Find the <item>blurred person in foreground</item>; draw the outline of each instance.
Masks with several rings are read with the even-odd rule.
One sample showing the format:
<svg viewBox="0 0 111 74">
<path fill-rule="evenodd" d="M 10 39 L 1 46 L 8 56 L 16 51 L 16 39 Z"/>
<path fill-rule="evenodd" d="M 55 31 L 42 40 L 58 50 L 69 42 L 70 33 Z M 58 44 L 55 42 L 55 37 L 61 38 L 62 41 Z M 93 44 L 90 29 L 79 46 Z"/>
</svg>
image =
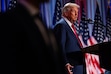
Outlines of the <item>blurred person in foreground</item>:
<svg viewBox="0 0 111 74">
<path fill-rule="evenodd" d="M 77 34 L 73 33 L 77 31 L 73 29 L 72 26 L 73 25 L 74 27 L 74 24 L 78 24 L 76 22 L 78 17 L 78 13 L 80 6 L 74 3 L 66 3 L 62 9 L 62 17 L 55 25 L 54 30 L 53 28 L 56 37 L 63 53 L 64 61 L 65 61 L 64 66 L 65 68 L 66 66 L 66 70 L 68 74 L 84 74 L 84 72 L 85 72 L 83 68 L 84 60 L 84 55 L 81 50 L 82 47 L 81 47 L 77 37 L 76 36 L 76 35 Z"/>
<path fill-rule="evenodd" d="M 17 3 L 15 7 L 8 11 L 0 15 L 0 29 L 1 35 L 0 44 L 0 50 L 1 56 L 0 61 L 1 59 L 0 68 L 0 74 L 38 74 L 38 73 L 43 74 L 64 74 L 64 72 L 62 66 L 62 60 L 61 55 L 58 49 L 58 47 L 56 43 L 56 41 L 52 32 L 47 29 L 47 28 L 39 15 L 40 15 L 40 11 L 39 7 L 41 3 L 48 2 L 48 0 L 17 0 Z"/>
</svg>

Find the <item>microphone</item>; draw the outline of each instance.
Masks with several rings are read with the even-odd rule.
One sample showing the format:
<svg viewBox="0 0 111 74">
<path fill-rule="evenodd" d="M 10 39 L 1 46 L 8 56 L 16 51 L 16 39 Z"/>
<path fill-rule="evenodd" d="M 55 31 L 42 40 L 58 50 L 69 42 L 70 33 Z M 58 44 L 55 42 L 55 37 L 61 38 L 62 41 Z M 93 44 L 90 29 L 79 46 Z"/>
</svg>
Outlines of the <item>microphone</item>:
<svg viewBox="0 0 111 74">
<path fill-rule="evenodd" d="M 89 18 L 88 18 L 86 19 L 84 19 L 86 20 L 84 21 L 93 22 L 95 21 Z"/>
<path fill-rule="evenodd" d="M 96 23 L 102 25 L 104 27 L 108 27 L 106 25 L 102 24 L 100 23 L 102 22 L 95 22 L 95 20 L 93 20 L 90 18 L 83 18 L 83 20 L 82 18 L 80 22 L 83 23 L 87 23 L 92 24 Z"/>
<path fill-rule="evenodd" d="M 80 20 L 82 21 L 80 22 L 87 23 L 93 24 L 94 22 L 95 21 L 90 18 L 84 18 Z"/>
</svg>

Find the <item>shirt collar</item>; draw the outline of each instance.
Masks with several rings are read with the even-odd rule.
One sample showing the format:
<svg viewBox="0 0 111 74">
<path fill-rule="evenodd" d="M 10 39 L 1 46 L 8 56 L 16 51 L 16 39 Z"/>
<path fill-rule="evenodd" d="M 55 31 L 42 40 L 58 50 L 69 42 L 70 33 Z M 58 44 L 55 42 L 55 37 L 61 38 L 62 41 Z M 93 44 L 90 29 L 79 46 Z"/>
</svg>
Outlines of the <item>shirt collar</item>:
<svg viewBox="0 0 111 74">
<path fill-rule="evenodd" d="M 71 27 L 72 24 L 67 18 L 63 17 L 66 22 L 67 22 L 70 27 Z"/>
</svg>

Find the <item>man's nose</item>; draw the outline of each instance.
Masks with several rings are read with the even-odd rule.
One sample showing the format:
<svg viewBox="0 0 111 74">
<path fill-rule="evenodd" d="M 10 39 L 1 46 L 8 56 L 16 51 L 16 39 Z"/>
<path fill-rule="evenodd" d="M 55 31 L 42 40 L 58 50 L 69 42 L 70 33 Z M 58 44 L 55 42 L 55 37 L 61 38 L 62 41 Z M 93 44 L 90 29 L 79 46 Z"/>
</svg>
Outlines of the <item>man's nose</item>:
<svg viewBox="0 0 111 74">
<path fill-rule="evenodd" d="M 78 16 L 78 13 L 75 13 L 76 16 Z"/>
</svg>

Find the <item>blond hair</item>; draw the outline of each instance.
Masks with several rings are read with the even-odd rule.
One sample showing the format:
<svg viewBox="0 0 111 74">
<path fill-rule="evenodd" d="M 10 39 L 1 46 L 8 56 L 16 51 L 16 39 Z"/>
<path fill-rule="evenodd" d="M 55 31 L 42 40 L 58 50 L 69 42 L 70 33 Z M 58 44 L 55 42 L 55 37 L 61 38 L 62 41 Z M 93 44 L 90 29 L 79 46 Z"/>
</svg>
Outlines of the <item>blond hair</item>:
<svg viewBox="0 0 111 74">
<path fill-rule="evenodd" d="M 63 6 L 62 10 L 62 14 L 63 14 L 68 11 L 70 11 L 72 7 L 75 7 L 80 8 L 80 6 L 78 4 L 74 3 L 67 3 Z"/>
</svg>

